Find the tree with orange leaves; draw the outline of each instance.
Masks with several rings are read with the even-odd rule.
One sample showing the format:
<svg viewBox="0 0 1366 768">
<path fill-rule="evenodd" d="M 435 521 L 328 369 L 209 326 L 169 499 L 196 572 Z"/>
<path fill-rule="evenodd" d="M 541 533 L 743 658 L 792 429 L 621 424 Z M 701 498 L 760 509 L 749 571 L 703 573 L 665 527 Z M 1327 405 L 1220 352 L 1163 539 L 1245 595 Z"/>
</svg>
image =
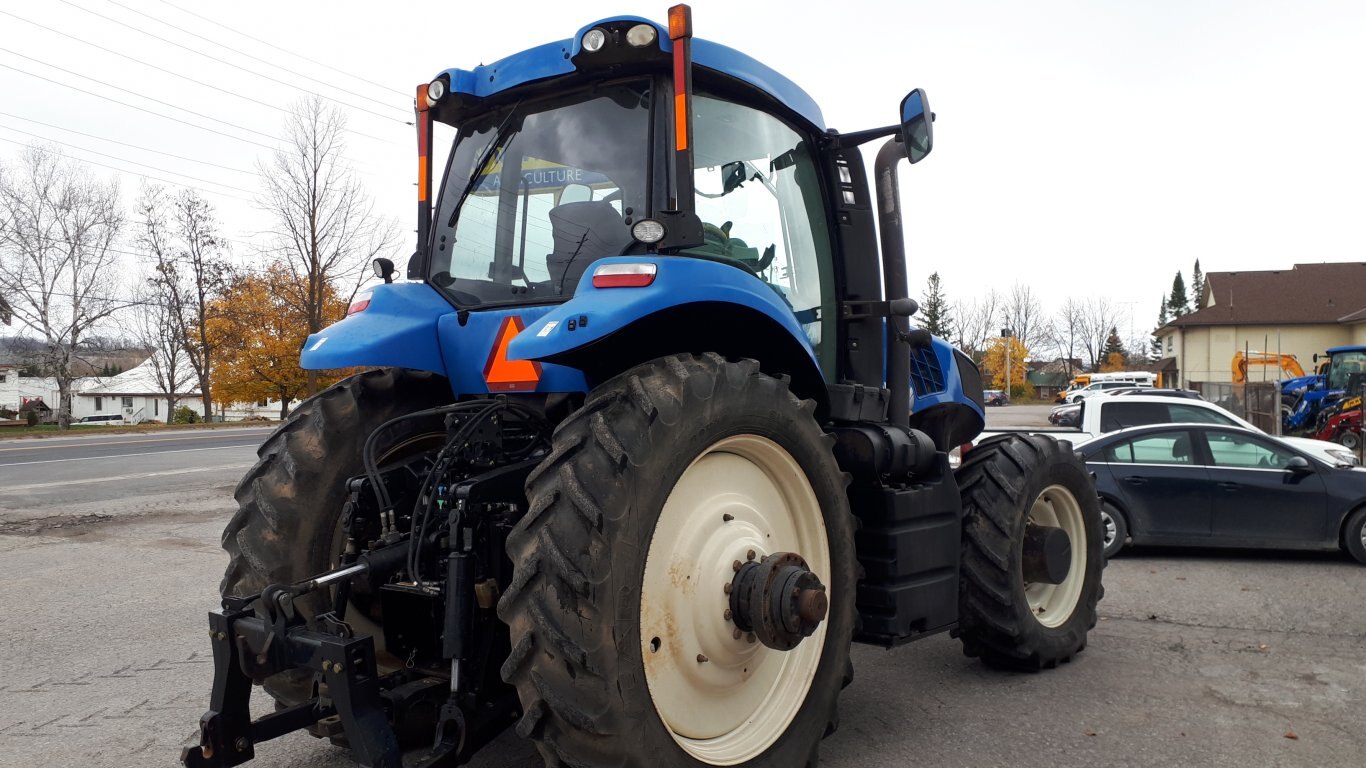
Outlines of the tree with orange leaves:
<svg viewBox="0 0 1366 768">
<path fill-rule="evenodd" d="M 216 302 L 209 330 L 221 352 L 220 361 L 213 373 L 213 387 L 219 402 L 255 402 L 272 399 L 281 400 L 281 420 L 288 416 L 290 401 L 308 394 L 309 376 L 299 365 L 299 353 L 309 333 L 309 318 L 284 297 L 297 288 L 297 278 L 284 267 L 277 264 L 258 274 L 248 274 L 237 277 Z M 325 322 L 333 322 L 344 317 L 345 307 L 335 291 L 329 288 L 324 307 Z"/>
</svg>

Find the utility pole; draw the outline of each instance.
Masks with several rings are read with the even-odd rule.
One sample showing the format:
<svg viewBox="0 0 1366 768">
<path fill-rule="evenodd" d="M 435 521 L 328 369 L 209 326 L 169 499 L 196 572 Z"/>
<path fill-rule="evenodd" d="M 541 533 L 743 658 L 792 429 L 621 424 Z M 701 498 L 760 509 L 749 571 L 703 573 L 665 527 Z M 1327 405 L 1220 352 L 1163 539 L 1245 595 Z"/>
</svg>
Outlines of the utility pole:
<svg viewBox="0 0 1366 768">
<path fill-rule="evenodd" d="M 1005 387 L 1006 401 L 1008 404 L 1011 394 L 1011 350 L 1013 333 L 1011 329 L 1004 327 L 1001 331 L 1001 336 L 1005 341 Z"/>
</svg>

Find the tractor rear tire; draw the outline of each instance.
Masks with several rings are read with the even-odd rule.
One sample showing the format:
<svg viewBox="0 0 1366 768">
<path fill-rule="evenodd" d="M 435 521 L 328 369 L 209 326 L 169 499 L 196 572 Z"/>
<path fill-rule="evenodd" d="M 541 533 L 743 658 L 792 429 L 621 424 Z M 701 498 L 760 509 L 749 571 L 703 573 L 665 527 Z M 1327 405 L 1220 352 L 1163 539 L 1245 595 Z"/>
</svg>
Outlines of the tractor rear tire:
<svg viewBox="0 0 1366 768">
<path fill-rule="evenodd" d="M 1086 647 L 1087 633 L 1097 622 L 1096 604 L 1103 595 L 1104 530 L 1094 485 L 1084 464 L 1072 451 L 1069 443 L 1038 435 L 1011 434 L 987 439 L 969 451 L 956 475 L 961 490 L 964 518 L 960 586 L 960 622 L 957 631 L 967 656 L 978 657 L 991 667 L 1035 671 L 1067 662 Z M 1063 528 L 1069 535 L 1072 559 L 1068 574 L 1059 585 L 1025 583 L 1021 558 L 1026 527 L 1031 522 Z"/>
<path fill-rule="evenodd" d="M 234 496 L 240 506 L 223 532 L 222 545 L 230 560 L 219 590 L 227 597 L 256 594 L 270 584 L 297 582 L 335 567 L 342 542 L 339 526 L 341 510 L 348 496 L 346 480 L 363 473 L 360 449 L 371 432 L 395 416 L 451 402 L 452 396 L 447 379 L 430 373 L 398 369 L 377 369 L 350 376 L 302 403 L 257 449 L 258 460 L 238 484 Z M 311 697 L 312 675 L 297 669 L 268 678 L 264 688 L 279 702 L 290 706 Z M 424 434 L 444 434 L 440 417 L 399 422 L 379 448 L 406 444 L 414 448 Z M 309 620 L 323 609 L 320 595 L 314 594 L 294 603 Z"/>
<path fill-rule="evenodd" d="M 837 697 L 851 674 L 849 655 L 855 616 L 854 522 L 846 496 L 847 481 L 832 456 L 832 440 L 813 419 L 814 403 L 794 397 L 785 381 L 762 374 L 754 360 L 730 362 L 715 354 L 670 356 L 638 366 L 595 388 L 584 405 L 555 429 L 552 452 L 527 480 L 529 511 L 506 540 L 515 573 L 499 603 L 498 614 L 511 628 L 512 650 L 503 667 L 503 679 L 517 687 L 524 713 L 515 730 L 535 742 L 548 766 L 617 766 L 623 768 L 692 768 L 719 765 L 774 768 L 815 765 L 818 743 L 837 723 Z M 777 651 L 742 633 L 732 621 L 727 588 L 742 562 L 781 551 L 800 553 L 827 588 L 828 613 L 817 629 L 789 651 Z"/>
</svg>

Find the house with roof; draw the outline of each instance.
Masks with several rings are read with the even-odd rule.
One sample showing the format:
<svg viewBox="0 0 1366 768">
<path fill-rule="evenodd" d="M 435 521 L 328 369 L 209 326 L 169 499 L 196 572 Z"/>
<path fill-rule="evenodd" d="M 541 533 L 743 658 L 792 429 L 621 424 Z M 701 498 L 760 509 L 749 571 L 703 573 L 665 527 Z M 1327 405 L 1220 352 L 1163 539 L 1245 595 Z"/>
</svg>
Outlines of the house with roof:
<svg viewBox="0 0 1366 768">
<path fill-rule="evenodd" d="M 1233 354 L 1245 350 L 1294 355 L 1307 373 L 1313 370 L 1313 356 L 1335 346 L 1366 344 L 1366 262 L 1298 264 L 1287 270 L 1210 272 L 1194 311 L 1171 321 L 1154 333 L 1161 340 L 1163 357 L 1157 366 L 1167 384 L 1189 386 L 1193 382 L 1231 382 Z M 1269 368 L 1268 378 L 1279 378 L 1279 372 Z"/>
</svg>

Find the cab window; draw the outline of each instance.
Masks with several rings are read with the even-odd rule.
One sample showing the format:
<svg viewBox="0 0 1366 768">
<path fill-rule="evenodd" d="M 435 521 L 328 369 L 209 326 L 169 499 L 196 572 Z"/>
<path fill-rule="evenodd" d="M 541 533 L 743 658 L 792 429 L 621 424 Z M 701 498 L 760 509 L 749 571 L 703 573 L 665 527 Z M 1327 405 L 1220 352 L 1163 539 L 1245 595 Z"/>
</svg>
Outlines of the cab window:
<svg viewBox="0 0 1366 768">
<path fill-rule="evenodd" d="M 703 224 L 705 243 L 681 254 L 731 264 L 757 276 L 790 306 L 827 374 L 831 372 L 833 354 L 824 340 L 834 340 L 833 273 L 830 237 L 815 159 L 808 140 L 776 116 L 713 96 L 698 93 L 693 99 L 696 211 Z"/>
</svg>

